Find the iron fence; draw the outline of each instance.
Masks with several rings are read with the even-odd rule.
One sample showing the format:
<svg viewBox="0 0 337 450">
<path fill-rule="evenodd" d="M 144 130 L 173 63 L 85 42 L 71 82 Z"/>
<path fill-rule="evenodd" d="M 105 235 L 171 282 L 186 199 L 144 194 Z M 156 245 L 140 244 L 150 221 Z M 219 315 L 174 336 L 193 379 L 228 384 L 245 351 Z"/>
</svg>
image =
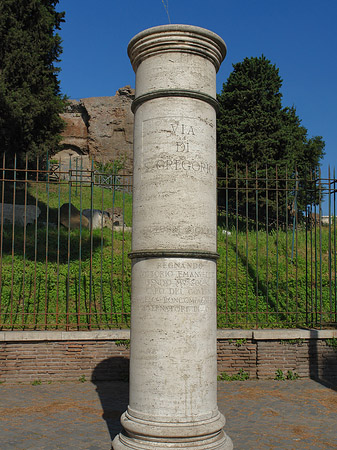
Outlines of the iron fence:
<svg viewBox="0 0 337 450">
<path fill-rule="evenodd" d="M 327 327 L 336 325 L 337 310 L 336 291 L 336 186 L 335 172 L 324 179 L 318 171 L 302 176 L 295 170 L 291 173 L 286 167 L 262 168 L 255 167 L 252 171 L 247 167 L 243 170 L 227 170 L 225 179 L 218 179 L 219 229 L 218 245 L 220 256 L 218 268 L 218 325 L 225 327 L 237 326 L 248 327 Z M 323 207 L 328 209 L 328 214 L 324 216 Z"/>
<path fill-rule="evenodd" d="M 120 173 L 112 175 L 95 171 L 94 166 L 84 169 L 80 164 L 66 171 L 61 171 L 62 165 L 44 165 L 37 160 L 19 165 L 15 159 L 10 163 L 3 158 L 0 170 L 0 329 L 54 329 L 75 330 L 123 327 L 128 327 L 130 323 L 131 264 L 127 255 L 131 248 L 132 206 L 132 178 Z M 227 170 L 225 178 L 218 180 L 218 308 L 218 327 L 335 327 L 337 321 L 336 262 L 336 184 L 335 173 L 323 179 L 319 173 L 312 173 L 304 177 L 285 168 L 257 168 L 253 170 Z"/>
<path fill-rule="evenodd" d="M 43 167 L 38 160 L 30 165 L 27 159 L 23 167 L 18 165 L 16 159 L 9 165 L 3 157 L 0 182 L 1 197 L 0 214 L 0 325 L 1 329 L 87 329 L 129 326 L 130 310 L 130 264 L 127 254 L 130 250 L 132 188 L 131 177 L 121 174 L 111 179 L 110 189 L 103 189 L 93 165 L 88 169 L 69 167 L 68 171 L 61 171 L 60 167 Z"/>
</svg>

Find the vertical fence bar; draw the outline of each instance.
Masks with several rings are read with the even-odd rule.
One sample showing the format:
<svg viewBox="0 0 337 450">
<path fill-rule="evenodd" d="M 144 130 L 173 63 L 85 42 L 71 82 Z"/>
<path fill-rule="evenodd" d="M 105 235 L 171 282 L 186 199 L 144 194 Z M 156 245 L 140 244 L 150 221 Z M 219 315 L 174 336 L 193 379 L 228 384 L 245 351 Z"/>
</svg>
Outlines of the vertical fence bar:
<svg viewBox="0 0 337 450">
<path fill-rule="evenodd" d="M 309 314 L 308 291 L 308 242 L 309 210 L 309 198 L 308 189 L 307 176 L 307 172 L 305 172 L 305 179 L 304 183 L 305 189 L 305 203 L 306 207 L 305 214 L 305 270 L 306 290 L 305 311 L 306 311 L 305 316 L 305 325 L 308 326 L 309 324 Z"/>
<path fill-rule="evenodd" d="M 102 193 L 101 198 L 101 243 L 100 241 L 101 246 L 100 273 L 100 296 L 99 327 L 101 328 L 102 311 L 104 310 L 102 309 L 103 303 L 103 251 L 104 247 L 103 245 L 104 241 L 103 228 L 103 222 L 104 202 L 104 185 L 102 185 L 101 188 Z"/>
<path fill-rule="evenodd" d="M 295 204 L 294 202 L 295 209 L 294 213 L 295 233 L 295 283 L 296 289 L 295 293 L 296 305 L 296 312 L 295 316 L 296 318 L 296 325 L 298 322 L 298 269 L 298 204 L 297 200 L 298 194 L 298 189 L 299 185 L 298 174 L 297 168 L 295 166 L 295 175 L 296 179 L 295 186 Z"/>
<path fill-rule="evenodd" d="M 288 169 L 286 164 L 285 171 L 285 205 L 286 211 L 285 209 L 286 219 L 286 238 L 285 236 L 286 244 L 285 256 L 286 272 L 286 312 L 287 322 L 289 318 L 288 313 L 289 294 L 288 285 L 288 274 L 289 270 L 288 263 L 288 225 L 289 227 L 288 218 L 289 220 L 288 212 L 288 181 Z"/>
<path fill-rule="evenodd" d="M 238 312 L 239 314 L 238 307 L 238 254 L 239 250 L 238 245 L 239 220 L 239 211 L 238 207 L 239 199 L 239 189 L 238 170 L 238 166 L 236 163 L 235 178 L 235 205 L 236 217 L 235 221 L 236 225 L 236 241 L 235 262 L 235 268 L 236 286 L 235 307 L 235 311 L 236 323 L 238 323 Z"/>
<path fill-rule="evenodd" d="M 22 327 L 24 327 L 25 323 L 25 285 L 26 263 L 26 238 L 27 216 L 27 194 L 28 172 L 28 154 L 26 154 L 25 171 L 24 194 L 24 231 L 23 242 L 23 261 L 22 284 Z"/>
<path fill-rule="evenodd" d="M 317 208 L 316 204 L 317 200 L 317 173 L 315 170 L 315 195 L 314 200 L 315 198 L 314 209 L 314 250 L 315 278 L 315 309 L 314 307 L 315 313 L 315 323 L 317 326 L 318 322 L 318 273 L 317 266 L 318 262 L 317 253 Z"/>
<path fill-rule="evenodd" d="M 266 191 L 266 243 L 266 316 L 267 324 L 269 321 L 269 205 L 268 201 L 269 199 L 269 195 L 268 188 L 269 190 L 268 175 L 268 168 L 266 165 L 265 171 L 266 177 L 265 181 Z"/>
<path fill-rule="evenodd" d="M 333 234 L 334 250 L 334 263 L 335 285 L 335 323 L 337 323 L 337 259 L 336 238 L 336 230 L 337 226 L 336 215 L 336 173 L 335 168 L 334 166 L 333 173 L 334 186 L 333 191 Z"/>
<path fill-rule="evenodd" d="M 82 266 L 82 185 L 83 163 L 83 159 L 81 156 L 80 173 L 80 189 L 79 187 L 80 194 L 80 225 L 79 240 L 79 244 L 78 277 L 78 289 L 77 310 L 77 328 L 80 329 L 81 321 L 81 288 Z M 78 181 L 78 176 L 76 179 L 76 184 Z"/>
<path fill-rule="evenodd" d="M 332 249 L 331 241 L 332 237 L 331 228 L 331 179 L 330 166 L 329 164 L 328 171 L 328 211 L 329 215 L 328 228 L 329 226 L 328 233 L 328 272 L 329 282 L 328 280 L 329 286 L 329 320 L 331 324 L 333 321 L 333 317 L 332 294 L 332 259 L 331 255 Z"/>
<path fill-rule="evenodd" d="M 258 222 L 259 218 L 258 207 L 258 168 L 256 164 L 256 167 L 255 172 L 256 178 L 255 183 L 256 181 L 255 189 L 256 187 L 255 194 L 255 206 L 256 212 L 255 216 L 256 220 L 256 328 L 258 328 L 259 316 L 258 312 L 259 312 L 258 302 L 259 300 L 259 275 L 258 271 L 259 261 L 259 237 L 258 233 L 259 229 Z"/>
<path fill-rule="evenodd" d="M 125 322 L 126 320 L 124 302 L 124 290 L 125 270 L 125 266 L 124 268 L 125 262 L 124 254 L 125 248 L 125 219 L 124 221 L 125 213 L 125 192 L 124 189 L 122 194 L 123 198 L 123 204 L 122 208 L 123 212 L 122 236 L 122 284 L 121 288 L 122 302 L 122 310 L 124 317 Z"/>
<path fill-rule="evenodd" d="M 3 319 L 2 317 L 2 279 L 3 259 L 3 235 L 4 229 L 3 231 L 4 219 L 4 199 L 5 199 L 4 195 L 5 191 L 5 167 L 6 163 L 5 160 L 5 153 L 3 153 L 2 164 L 2 182 L 1 205 L 1 216 L 0 243 L 0 326 L 1 328 L 5 321 L 5 316 Z"/>
<path fill-rule="evenodd" d="M 59 316 L 59 301 L 60 279 L 60 228 L 61 224 L 60 220 L 61 198 L 61 181 L 59 176 L 58 183 L 58 201 L 57 224 L 57 239 L 56 262 L 56 303 L 55 316 L 56 328 L 58 328 Z M 59 161 L 59 170 L 62 167 L 61 158 Z"/>
<path fill-rule="evenodd" d="M 112 180 L 112 215 L 111 219 L 112 223 L 111 232 L 111 257 L 110 280 L 110 322 L 112 325 L 113 319 L 113 311 L 115 311 L 115 317 L 116 325 L 118 326 L 119 321 L 118 320 L 118 316 L 116 313 L 114 305 L 114 294 L 113 289 L 114 273 L 113 275 L 114 267 L 114 219 L 115 197 L 115 178 L 113 175 Z M 124 316 L 121 316 L 121 320 L 122 318 Z"/>
<path fill-rule="evenodd" d="M 323 290 L 322 275 L 322 187 L 321 174 L 321 170 L 319 167 L 319 250 L 320 254 L 319 263 L 320 285 L 320 328 L 322 328 L 323 310 L 323 300 L 322 295 L 323 293 L 322 288 Z"/>
<path fill-rule="evenodd" d="M 276 187 L 276 242 L 276 314 L 277 322 L 278 324 L 279 318 L 279 205 L 278 178 L 278 166 L 276 166 L 275 176 L 276 180 L 275 189 Z"/>
<path fill-rule="evenodd" d="M 246 325 L 248 325 L 248 309 L 249 311 L 248 302 L 248 287 L 249 267 L 248 263 L 249 255 L 249 224 L 248 220 L 249 214 L 249 206 L 248 208 L 249 194 L 248 190 L 249 188 L 249 183 L 248 179 L 249 175 L 248 170 L 248 165 L 246 162 L 246 212 L 246 264 Z"/>
<path fill-rule="evenodd" d="M 314 262 L 313 239 L 313 224 L 312 220 L 313 214 L 312 202 L 315 197 L 316 188 L 313 184 L 313 173 L 311 169 L 310 174 L 311 197 L 312 196 L 310 203 L 310 302 L 311 326 L 313 326 L 314 320 L 314 268 L 313 264 Z"/>
<path fill-rule="evenodd" d="M 71 199 L 72 181 L 72 170 L 71 155 L 69 158 L 69 168 L 68 191 L 68 222 L 67 245 L 67 269 L 66 292 L 66 330 L 69 330 L 69 317 L 70 295 L 70 268 L 71 246 L 71 203 L 72 197 Z"/>
<path fill-rule="evenodd" d="M 93 220 L 91 220 L 90 225 L 90 262 L 89 285 L 89 330 L 91 330 L 92 310 L 92 300 L 93 278 Z M 92 219 L 93 215 L 93 201 L 94 189 L 95 179 L 94 166 L 94 162 L 92 159 L 91 170 L 91 180 L 90 187 L 91 191 L 90 196 L 90 209 L 91 211 L 90 216 Z"/>
<path fill-rule="evenodd" d="M 14 290 L 13 292 L 14 286 L 14 270 L 15 248 L 15 221 L 16 217 L 15 213 L 16 199 L 16 189 L 17 167 L 17 157 L 15 153 L 14 159 L 13 186 L 12 215 L 12 231 L 11 254 L 11 286 L 10 309 L 10 323 L 11 329 L 13 326 L 13 314 Z"/>
<path fill-rule="evenodd" d="M 78 159 L 76 156 L 75 161 L 75 196 L 77 196 L 77 190 L 78 174 Z"/>
<path fill-rule="evenodd" d="M 36 165 L 35 196 L 35 218 L 34 241 L 34 282 L 33 305 L 33 317 L 34 329 L 36 326 L 36 315 L 37 305 L 36 298 L 37 282 L 36 284 L 37 276 L 37 270 L 38 248 L 38 215 L 37 211 L 38 207 L 39 187 L 39 157 L 37 157 Z"/>
<path fill-rule="evenodd" d="M 49 159 L 47 155 L 46 166 L 46 190 L 47 194 L 46 217 L 46 232 L 45 237 L 46 241 L 45 248 L 45 329 L 47 329 L 48 319 L 48 301 L 49 297 L 48 286 L 48 264 L 49 242 L 49 193 L 50 189 L 49 182 Z"/>
<path fill-rule="evenodd" d="M 226 268 L 225 266 L 226 272 L 226 301 L 225 310 L 227 322 L 228 322 L 229 317 L 228 298 L 228 233 L 229 229 L 228 224 L 228 204 L 229 200 L 228 195 L 228 167 L 226 163 L 226 172 L 225 170 L 226 176 L 226 192 L 225 211 L 225 215 L 226 221 L 225 219 L 226 225 L 226 250 L 225 248 L 226 256 Z"/>
</svg>

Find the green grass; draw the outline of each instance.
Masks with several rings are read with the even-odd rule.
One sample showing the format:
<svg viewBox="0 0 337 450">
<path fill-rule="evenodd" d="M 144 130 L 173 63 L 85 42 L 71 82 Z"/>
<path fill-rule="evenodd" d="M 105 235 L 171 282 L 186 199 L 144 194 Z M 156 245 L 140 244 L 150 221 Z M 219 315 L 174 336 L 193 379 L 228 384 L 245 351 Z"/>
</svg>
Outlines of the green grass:
<svg viewBox="0 0 337 450">
<path fill-rule="evenodd" d="M 318 310 L 319 321 L 323 323 L 329 323 L 337 319 L 330 313 L 334 311 L 335 297 L 335 272 L 333 252 L 329 252 L 329 228 L 322 228 L 321 240 L 317 229 L 316 236 L 318 252 L 315 256 L 315 233 L 303 229 L 294 234 L 294 249 L 292 253 L 293 235 L 291 230 L 287 232 L 283 231 L 267 233 L 263 231 L 257 233 L 252 231 L 240 232 L 236 235 L 234 229 L 230 236 L 223 235 L 220 230 L 219 235 L 218 250 L 220 257 L 218 264 L 218 325 L 229 327 L 236 325 L 247 327 L 255 326 L 260 327 L 275 327 L 282 326 L 293 327 L 307 324 L 316 315 L 313 311 Z M 331 265 L 331 271 L 329 277 L 329 261 Z M 321 242 L 321 255 L 318 243 Z"/>
<path fill-rule="evenodd" d="M 83 230 L 81 238 L 82 250 L 80 254 L 78 245 L 80 241 L 78 230 L 71 231 L 68 238 L 68 232 L 63 228 L 60 234 L 60 245 L 56 244 L 57 235 L 48 235 L 50 251 L 47 256 L 45 249 L 45 229 L 40 229 L 41 238 L 38 242 L 37 258 L 33 258 L 32 248 L 28 248 L 25 260 L 17 247 L 14 255 L 3 253 L 1 269 L 1 315 L 3 328 L 35 329 L 80 329 L 122 327 L 129 326 L 130 308 L 130 261 L 126 255 L 131 249 L 130 235 L 105 229 L 103 231 L 95 230 L 91 239 L 89 230 Z M 70 244 L 68 253 L 68 241 Z"/>
<path fill-rule="evenodd" d="M 30 183 L 28 190 L 17 185 L 15 193 L 17 203 L 22 203 L 25 198 L 34 205 L 37 197 L 41 211 L 37 227 L 28 225 L 25 234 L 22 227 L 3 226 L 2 242 L 0 324 L 1 329 L 78 329 L 128 327 L 130 316 L 131 265 L 127 255 L 131 248 L 131 233 L 115 232 L 109 229 L 95 230 L 91 235 L 90 230 L 70 230 L 57 226 L 57 213 L 59 206 L 70 201 L 79 209 L 89 208 L 102 209 L 115 207 L 125 209 L 124 221 L 128 227 L 132 225 L 132 196 L 125 193 L 87 186 L 77 187 L 68 183 L 47 185 Z M 335 301 L 335 272 L 334 259 L 329 248 L 329 228 L 321 228 L 321 242 L 319 232 L 300 230 L 295 233 L 294 251 L 292 256 L 293 230 L 265 232 L 231 230 L 231 235 L 224 235 L 220 228 L 218 235 L 218 250 L 219 254 L 217 295 L 219 327 L 291 327 L 313 325 L 317 322 L 327 324 L 337 320 L 333 313 Z M 9 188 L 5 196 L 8 202 L 13 195 Z M 318 253 L 315 254 L 315 239 Z M 49 225 L 46 229 L 47 214 Z"/>
<path fill-rule="evenodd" d="M 131 248 L 131 235 L 127 232 L 118 232 L 105 228 L 101 230 L 69 230 L 59 224 L 58 210 L 61 205 L 70 202 L 80 210 L 92 208 L 97 209 L 118 208 L 124 212 L 124 222 L 126 226 L 132 226 L 132 195 L 121 192 L 89 185 L 77 186 L 66 183 L 29 183 L 26 188 L 21 182 L 6 187 L 4 198 L 4 202 L 12 202 L 15 195 L 15 204 L 38 204 L 41 212 L 36 225 L 28 225 L 25 232 L 21 226 L 4 225 L 2 231 L 2 258 L 0 267 L 1 277 L 0 326 L 4 329 L 81 329 L 119 327 L 129 326 L 130 310 L 130 261 L 127 256 Z"/>
</svg>

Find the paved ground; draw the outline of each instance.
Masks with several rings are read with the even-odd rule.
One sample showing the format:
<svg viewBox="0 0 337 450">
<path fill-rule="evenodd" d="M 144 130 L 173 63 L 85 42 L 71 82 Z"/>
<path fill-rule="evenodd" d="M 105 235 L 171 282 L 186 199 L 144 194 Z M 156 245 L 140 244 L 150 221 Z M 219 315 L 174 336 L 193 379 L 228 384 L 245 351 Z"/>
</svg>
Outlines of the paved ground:
<svg viewBox="0 0 337 450">
<path fill-rule="evenodd" d="M 96 386 L 89 381 L 82 383 L 57 383 L 37 385 L 0 385 L 0 450 L 111 450 L 111 439 L 120 431 L 119 418 L 127 406 L 128 383 L 101 383 Z M 227 417 L 226 430 L 234 442 L 234 448 L 240 450 L 265 450 L 269 449 L 296 450 L 337 449 L 337 392 L 311 380 L 298 381 L 264 381 L 218 382 L 218 400 L 219 408 Z"/>
</svg>

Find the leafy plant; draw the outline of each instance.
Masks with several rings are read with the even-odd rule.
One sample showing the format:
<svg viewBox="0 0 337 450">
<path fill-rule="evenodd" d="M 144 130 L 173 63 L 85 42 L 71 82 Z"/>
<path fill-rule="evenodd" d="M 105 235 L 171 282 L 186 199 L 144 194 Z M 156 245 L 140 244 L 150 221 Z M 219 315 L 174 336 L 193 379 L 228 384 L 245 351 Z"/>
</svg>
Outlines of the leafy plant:
<svg viewBox="0 0 337 450">
<path fill-rule="evenodd" d="M 291 370 L 288 370 L 286 375 L 281 369 L 277 369 L 277 370 L 275 374 L 275 380 L 283 381 L 288 380 L 295 380 L 299 378 L 299 375 Z"/>
<path fill-rule="evenodd" d="M 281 340 L 280 343 L 284 345 L 297 345 L 301 346 L 303 344 L 304 340 L 305 339 L 299 338 L 295 339 Z"/>
<path fill-rule="evenodd" d="M 277 369 L 276 374 L 275 372 L 275 377 L 274 379 L 276 380 L 283 381 L 287 378 L 286 377 L 282 370 L 281 369 Z"/>
<path fill-rule="evenodd" d="M 222 372 L 217 376 L 218 381 L 244 381 L 249 379 L 250 378 L 250 374 L 242 369 L 241 368 L 237 374 L 228 375 L 226 372 Z"/>
<path fill-rule="evenodd" d="M 116 340 L 115 343 L 116 346 L 123 346 L 127 349 L 131 348 L 130 347 L 130 339 L 123 339 L 121 340 Z"/>
<path fill-rule="evenodd" d="M 78 381 L 82 382 L 83 383 L 87 381 L 85 375 L 82 375 L 80 376 Z"/>
<path fill-rule="evenodd" d="M 115 161 L 103 163 L 104 162 L 95 162 L 95 168 L 99 173 L 109 175 L 116 175 L 120 172 L 119 171 L 124 169 L 125 165 L 125 157 L 120 157 L 113 160 Z"/>
<path fill-rule="evenodd" d="M 43 384 L 41 383 L 43 382 L 39 379 L 35 380 L 32 382 L 33 387 L 34 386 Z"/>
<path fill-rule="evenodd" d="M 334 338 L 328 339 L 325 340 L 325 341 L 328 346 L 334 348 L 332 349 L 337 350 L 337 339 L 333 337 Z"/>
<path fill-rule="evenodd" d="M 286 377 L 287 380 L 295 380 L 299 378 L 299 375 L 291 370 L 288 370 Z"/>
<path fill-rule="evenodd" d="M 233 343 L 235 346 L 240 347 L 247 343 L 247 339 L 245 338 L 241 338 L 243 339 L 238 339 L 234 340 L 230 339 L 229 342 L 229 343 Z"/>
</svg>

